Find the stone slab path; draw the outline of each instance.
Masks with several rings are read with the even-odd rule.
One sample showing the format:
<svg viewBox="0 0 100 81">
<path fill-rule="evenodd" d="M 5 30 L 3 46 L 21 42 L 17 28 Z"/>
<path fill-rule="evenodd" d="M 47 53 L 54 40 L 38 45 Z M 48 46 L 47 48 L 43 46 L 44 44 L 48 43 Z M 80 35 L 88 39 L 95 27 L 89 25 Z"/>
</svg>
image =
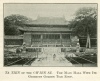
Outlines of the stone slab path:
<svg viewBox="0 0 100 81">
<path fill-rule="evenodd" d="M 57 67 L 62 66 L 73 66 L 71 62 L 69 62 L 65 57 L 64 59 L 64 55 L 63 54 L 59 54 L 55 56 L 57 57 L 53 58 L 53 55 L 48 54 L 50 55 L 43 54 L 45 55 L 41 54 L 43 55 L 39 56 L 39 58 L 34 61 L 31 65 L 32 66 L 59 66 Z"/>
</svg>

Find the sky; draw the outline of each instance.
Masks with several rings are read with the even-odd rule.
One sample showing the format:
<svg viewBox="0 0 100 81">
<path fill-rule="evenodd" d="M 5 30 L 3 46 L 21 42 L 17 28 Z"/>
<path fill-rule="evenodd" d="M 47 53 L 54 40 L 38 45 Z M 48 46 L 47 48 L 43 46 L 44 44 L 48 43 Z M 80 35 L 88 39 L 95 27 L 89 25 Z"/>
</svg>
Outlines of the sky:
<svg viewBox="0 0 100 81">
<path fill-rule="evenodd" d="M 33 20 L 37 18 L 37 16 L 44 17 L 65 17 L 67 21 L 68 20 L 71 20 L 75 14 L 75 13 L 79 8 L 86 7 L 93 7 L 97 8 L 97 4 L 4 4 L 4 17 L 14 14 L 18 14 L 26 16 L 33 19 Z"/>
</svg>

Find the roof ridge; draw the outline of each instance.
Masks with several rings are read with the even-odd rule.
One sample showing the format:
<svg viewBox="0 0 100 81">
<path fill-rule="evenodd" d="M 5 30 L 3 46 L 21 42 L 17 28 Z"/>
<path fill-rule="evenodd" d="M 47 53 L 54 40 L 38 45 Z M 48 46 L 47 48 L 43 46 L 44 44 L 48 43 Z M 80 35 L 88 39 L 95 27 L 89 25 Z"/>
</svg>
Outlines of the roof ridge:
<svg viewBox="0 0 100 81">
<path fill-rule="evenodd" d="M 67 25 L 68 23 L 64 16 L 60 17 L 52 17 L 54 16 L 48 17 L 42 17 L 38 16 L 36 20 L 34 20 L 28 24 L 44 24 L 48 25 L 46 24 L 51 25 Z"/>
<path fill-rule="evenodd" d="M 50 17 L 44 16 L 46 17 L 38 16 L 37 19 L 42 18 L 51 18 L 49 19 L 54 18 L 60 18 L 65 19 L 64 16 L 58 17 L 48 16 Z"/>
</svg>

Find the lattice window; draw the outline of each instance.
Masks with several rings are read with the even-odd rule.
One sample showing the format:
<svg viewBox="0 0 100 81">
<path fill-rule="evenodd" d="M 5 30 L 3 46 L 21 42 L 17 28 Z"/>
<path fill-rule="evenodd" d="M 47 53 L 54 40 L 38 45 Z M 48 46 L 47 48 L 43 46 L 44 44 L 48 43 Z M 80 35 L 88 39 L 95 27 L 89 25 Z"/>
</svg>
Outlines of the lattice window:
<svg viewBox="0 0 100 81">
<path fill-rule="evenodd" d="M 55 37 L 55 39 L 60 39 L 60 35 L 58 34 L 56 34 Z"/>
<path fill-rule="evenodd" d="M 44 34 L 43 37 L 43 39 L 60 39 L 60 35 L 58 34 Z"/>
<path fill-rule="evenodd" d="M 62 39 L 70 39 L 70 34 L 62 34 Z"/>
<path fill-rule="evenodd" d="M 40 39 L 41 37 L 41 35 L 35 34 L 37 35 L 32 35 L 32 38 L 35 39 Z"/>
</svg>

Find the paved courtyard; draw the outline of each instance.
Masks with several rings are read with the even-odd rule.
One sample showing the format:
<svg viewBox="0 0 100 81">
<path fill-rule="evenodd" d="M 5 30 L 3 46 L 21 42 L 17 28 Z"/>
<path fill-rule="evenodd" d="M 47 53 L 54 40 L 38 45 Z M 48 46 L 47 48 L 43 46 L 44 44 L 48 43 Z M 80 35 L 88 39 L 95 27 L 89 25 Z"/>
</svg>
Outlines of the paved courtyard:
<svg viewBox="0 0 100 81">
<path fill-rule="evenodd" d="M 39 58 L 34 61 L 31 65 L 32 66 L 72 66 L 72 63 L 68 61 L 68 60 L 64 58 L 64 54 L 56 54 L 54 58 L 53 56 L 55 55 L 51 54 L 47 55 L 49 54 L 41 54 L 43 55 L 39 56 Z"/>
</svg>

